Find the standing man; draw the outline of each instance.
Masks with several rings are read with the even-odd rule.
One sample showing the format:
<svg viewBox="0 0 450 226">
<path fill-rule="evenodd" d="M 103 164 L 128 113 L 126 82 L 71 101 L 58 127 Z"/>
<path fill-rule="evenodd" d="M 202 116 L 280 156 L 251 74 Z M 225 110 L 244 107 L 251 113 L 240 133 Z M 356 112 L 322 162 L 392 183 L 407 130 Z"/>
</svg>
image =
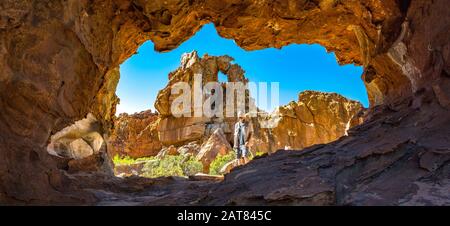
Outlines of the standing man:
<svg viewBox="0 0 450 226">
<path fill-rule="evenodd" d="M 248 142 L 250 138 L 251 132 L 249 125 L 249 122 L 247 122 L 246 118 L 244 113 L 240 112 L 238 114 L 239 121 L 235 124 L 234 137 L 234 149 L 236 152 L 236 156 L 238 163 L 238 165 L 242 165 L 247 163 L 248 161 Z"/>
</svg>

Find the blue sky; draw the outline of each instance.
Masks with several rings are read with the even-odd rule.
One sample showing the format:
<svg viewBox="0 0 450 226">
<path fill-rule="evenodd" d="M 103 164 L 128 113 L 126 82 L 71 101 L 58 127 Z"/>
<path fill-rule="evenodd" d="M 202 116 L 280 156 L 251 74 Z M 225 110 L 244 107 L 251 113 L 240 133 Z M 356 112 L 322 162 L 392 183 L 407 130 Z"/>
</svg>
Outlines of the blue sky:
<svg viewBox="0 0 450 226">
<path fill-rule="evenodd" d="M 284 105 L 298 98 L 299 91 L 312 90 L 327 92 L 336 92 L 348 98 L 359 101 L 367 107 L 368 103 L 367 93 L 361 79 L 362 67 L 351 65 L 339 66 L 333 53 L 327 53 L 324 47 L 317 45 L 294 44 L 278 49 L 271 48 L 253 51 L 246 51 L 237 46 L 233 40 L 224 39 L 220 37 L 212 24 L 207 24 L 199 32 L 176 49 L 166 53 L 159 53 L 154 50 L 154 44 L 150 41 L 146 42 L 139 48 L 138 52 L 122 64 L 120 70 L 121 76 L 116 93 L 122 101 L 116 110 L 118 114 L 123 112 L 132 113 L 150 109 L 154 110 L 154 104 L 158 91 L 166 86 L 169 73 L 179 67 L 181 55 L 186 52 L 197 50 L 200 56 L 206 53 L 213 56 L 228 55 L 235 59 L 234 63 L 239 64 L 246 72 L 246 76 L 252 82 L 279 82 L 280 90 L 280 104 Z"/>
</svg>

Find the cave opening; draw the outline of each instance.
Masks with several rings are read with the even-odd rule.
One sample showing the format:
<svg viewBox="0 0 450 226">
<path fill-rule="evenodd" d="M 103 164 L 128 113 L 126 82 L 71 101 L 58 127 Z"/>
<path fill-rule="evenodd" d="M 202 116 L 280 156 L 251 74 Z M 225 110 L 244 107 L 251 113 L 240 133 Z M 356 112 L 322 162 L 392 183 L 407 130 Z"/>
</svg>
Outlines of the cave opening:
<svg viewBox="0 0 450 226">
<path fill-rule="evenodd" d="M 256 126 L 255 139 L 251 140 L 253 147 L 250 151 L 251 158 L 281 149 L 299 150 L 314 144 L 328 143 L 346 135 L 349 128 L 362 123 L 363 110 L 369 106 L 367 92 L 361 79 L 362 67 L 353 65 L 339 65 L 333 53 L 328 53 L 325 48 L 317 44 L 311 45 L 301 45 L 293 44 L 280 49 L 270 48 L 253 51 L 247 51 L 236 45 L 234 41 L 223 38 L 218 35 L 213 24 L 206 24 L 192 37 L 173 50 L 161 53 L 156 51 L 153 42 L 148 41 L 139 47 L 136 53 L 120 65 L 120 78 L 116 92 L 120 100 L 117 106 L 114 130 L 109 140 L 108 155 L 113 159 L 115 175 L 121 177 L 134 175 L 147 177 L 174 176 L 190 176 L 197 172 L 212 175 L 221 175 L 226 171 L 227 165 L 235 159 L 234 152 L 230 150 L 233 142 L 230 128 L 235 121 L 219 122 L 213 120 L 194 124 L 164 115 L 158 109 L 158 101 L 162 90 L 169 88 L 170 78 L 179 73 L 189 73 L 180 69 L 188 55 L 188 60 L 198 59 L 200 67 L 221 67 L 216 65 L 211 66 L 205 58 L 221 60 L 225 56 L 231 57 L 228 67 L 235 67 L 242 71 L 242 75 L 249 81 L 269 84 L 268 93 L 275 92 L 269 83 L 279 83 L 279 99 L 276 105 L 256 102 L 258 109 L 270 115 L 284 115 L 286 110 L 294 114 L 294 120 L 284 118 L 280 120 L 283 128 L 263 128 Z M 226 151 L 208 150 L 208 152 L 216 152 L 212 158 L 199 154 L 210 140 L 218 139 L 223 136 L 230 146 L 223 144 L 218 149 L 230 149 Z M 219 68 L 213 74 L 218 82 L 224 84 L 230 80 L 230 75 Z M 187 127 L 198 126 L 203 125 L 202 136 L 184 131 Z M 180 133 L 190 138 L 171 137 L 171 133 Z M 260 95 L 257 89 L 250 96 Z M 215 131 L 220 126 L 220 132 Z"/>
<path fill-rule="evenodd" d="M 152 41 L 147 41 L 139 47 L 135 54 L 120 65 L 120 78 L 116 93 L 121 101 L 117 106 L 116 115 L 123 113 L 133 114 L 150 109 L 155 111 L 154 104 L 158 91 L 164 88 L 168 81 L 168 74 L 179 67 L 181 56 L 185 53 L 196 51 L 200 57 L 206 54 L 213 56 L 219 56 L 228 55 L 234 58 L 234 62 L 241 66 L 245 71 L 245 75 L 250 81 L 281 82 L 284 88 L 280 91 L 281 96 L 280 105 L 286 105 L 291 101 L 297 99 L 299 92 L 309 90 L 338 93 L 350 99 L 360 101 L 365 107 L 369 107 L 369 99 L 361 77 L 364 67 L 351 64 L 339 65 L 334 54 L 329 52 L 322 46 L 318 44 L 291 44 L 280 49 L 270 48 L 259 50 L 247 51 L 238 46 L 234 41 L 219 36 L 213 24 L 205 25 L 192 37 L 173 50 L 166 52 L 157 52 Z M 220 82 L 226 82 L 227 78 L 220 70 L 218 74 Z"/>
<path fill-rule="evenodd" d="M 4 70 L 0 77 L 1 97 L 0 138 L 2 183 L 0 189 L 2 203 L 23 204 L 90 204 L 121 201 L 145 190 L 135 201 L 142 204 L 265 205 L 283 204 L 302 205 L 442 205 L 448 196 L 448 147 L 449 121 L 448 38 L 448 21 L 442 19 L 449 14 L 446 0 L 432 1 L 318 1 L 255 1 L 79 1 L 60 1 L 54 4 L 26 1 L 21 4 L 3 4 L 0 50 L 0 67 Z M 363 65 L 365 69 L 363 77 L 371 105 L 366 122 L 338 141 L 306 149 L 302 152 L 282 151 L 234 170 L 218 185 L 201 188 L 185 180 L 149 180 L 121 179 L 103 174 L 108 171 L 96 167 L 107 159 L 90 154 L 97 151 L 104 152 L 117 101 L 114 95 L 119 75 L 118 66 L 128 58 L 147 40 L 153 40 L 158 51 L 170 51 L 192 36 L 203 24 L 214 22 L 220 35 L 233 40 L 245 50 L 256 50 L 271 47 L 280 48 L 295 43 L 318 43 L 335 54 L 340 63 Z M 74 126 L 59 135 L 66 140 L 61 148 L 75 140 L 72 146 L 85 147 L 87 158 L 75 159 L 56 159 L 47 153 L 46 146 L 57 133 L 75 122 Z M 283 126 L 285 136 L 280 138 L 293 142 L 299 134 Z M 162 194 L 157 182 L 179 186 Z M 292 116 L 288 107 L 279 113 Z M 269 137 L 277 137 L 277 131 L 270 131 Z M 212 128 L 210 122 L 201 128 Z M 306 121 L 305 126 L 311 125 L 311 121 Z M 289 126 L 294 121 L 286 120 Z M 65 152 L 70 158 L 71 152 Z"/>
</svg>

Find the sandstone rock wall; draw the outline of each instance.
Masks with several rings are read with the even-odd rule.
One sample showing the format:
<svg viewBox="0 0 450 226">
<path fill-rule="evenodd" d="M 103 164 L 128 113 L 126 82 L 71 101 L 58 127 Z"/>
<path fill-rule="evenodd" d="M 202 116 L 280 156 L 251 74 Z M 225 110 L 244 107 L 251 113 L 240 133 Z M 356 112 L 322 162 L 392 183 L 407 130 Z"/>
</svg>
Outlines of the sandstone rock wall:
<svg viewBox="0 0 450 226">
<path fill-rule="evenodd" d="M 112 133 L 109 138 L 109 142 L 110 146 L 108 152 L 111 157 L 116 155 L 123 156 L 129 156 L 135 158 L 150 156 L 156 156 L 162 147 L 162 145 L 158 138 L 157 125 L 159 121 L 159 115 L 148 110 L 131 115 L 125 113 L 118 116 L 114 121 L 114 128 Z"/>
<path fill-rule="evenodd" d="M 93 174 L 89 177 L 68 177 L 46 151 L 51 135 L 83 118 L 100 103 L 96 97 L 107 79 L 106 75 L 135 52 L 140 44 L 151 39 L 159 51 L 171 50 L 193 35 L 204 23 L 213 22 L 221 36 L 235 40 L 237 44 L 248 50 L 270 47 L 280 47 L 292 43 L 319 43 L 335 53 L 340 63 L 354 63 L 365 66 L 364 79 L 372 106 L 364 127 L 355 131 L 355 138 L 349 137 L 331 145 L 301 153 L 280 154 L 255 163 L 237 171 L 204 199 L 204 204 L 225 203 L 224 199 L 235 200 L 234 204 L 244 204 L 256 200 L 261 204 L 285 203 L 287 197 L 298 197 L 292 204 L 378 204 L 397 205 L 403 203 L 428 205 L 442 203 L 448 193 L 448 134 L 450 87 L 449 71 L 450 59 L 448 5 L 446 0 L 424 1 L 388 1 L 372 0 L 350 1 L 303 1 L 290 0 L 270 1 L 246 0 L 194 1 L 190 0 L 172 1 L 119 0 L 91 1 L 54 1 L 2 0 L 0 4 L 0 132 L 0 200 L 4 203 L 91 203 L 97 200 L 83 188 L 102 187 L 108 180 L 110 188 L 117 181 L 110 177 Z M 277 173 L 269 174 L 263 170 L 255 171 L 266 177 L 262 180 L 252 173 L 246 173 L 243 179 L 240 174 L 248 169 L 268 169 L 278 168 Z M 153 200 L 149 203 L 167 202 L 190 203 L 189 196 Z M 237 186 L 245 178 L 247 187 L 229 197 L 223 194 Z M 280 180 L 267 186 L 263 181 L 273 181 L 281 175 L 291 175 L 289 183 Z M 285 160 L 298 154 L 302 156 L 289 163 Z M 248 193 L 257 195 L 266 199 L 252 199 Z M 196 189 L 196 200 L 203 194 Z M 130 186 L 136 182 L 125 181 Z"/>
<path fill-rule="evenodd" d="M 299 93 L 299 98 L 297 102 L 293 101 L 287 105 L 277 108 L 276 111 L 262 119 L 272 118 L 277 126 L 271 129 L 258 128 L 258 123 L 252 123 L 256 128 L 254 129 L 255 133 L 250 142 L 251 149 L 253 153 L 261 152 L 265 153 L 267 152 L 271 153 L 281 149 L 298 150 L 317 144 L 325 144 L 336 140 L 343 136 L 348 135 L 348 130 L 355 126 L 362 124 L 364 119 L 364 108 L 359 102 L 350 100 L 338 94 L 312 91 L 307 91 Z"/>
</svg>

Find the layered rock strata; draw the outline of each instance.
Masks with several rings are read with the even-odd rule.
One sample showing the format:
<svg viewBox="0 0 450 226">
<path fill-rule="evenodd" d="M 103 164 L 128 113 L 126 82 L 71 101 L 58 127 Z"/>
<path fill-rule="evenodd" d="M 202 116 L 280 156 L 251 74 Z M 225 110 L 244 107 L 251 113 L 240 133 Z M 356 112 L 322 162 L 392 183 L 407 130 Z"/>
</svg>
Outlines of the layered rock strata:
<svg viewBox="0 0 450 226">
<path fill-rule="evenodd" d="M 204 102 L 212 94 L 203 93 L 201 96 L 200 116 L 195 115 L 196 107 L 194 103 L 195 93 L 196 88 L 195 83 L 198 80 L 201 85 L 200 88 L 202 92 L 205 85 L 210 82 L 219 82 L 218 74 L 221 72 L 227 76 L 229 82 L 242 82 L 243 86 L 248 82 L 244 75 L 244 70 L 236 64 L 231 63 L 234 59 L 228 56 L 212 56 L 206 55 L 200 58 L 196 51 L 182 55 L 180 67 L 169 74 L 169 82 L 165 88 L 159 91 L 155 104 L 155 108 L 161 115 L 157 128 L 160 140 L 163 145 L 168 146 L 172 145 L 181 146 L 193 141 L 198 141 L 201 143 L 209 138 L 217 128 L 221 128 L 231 142 L 234 124 L 237 120 L 236 117 L 225 117 L 226 107 L 225 97 L 226 95 L 226 85 L 221 82 L 222 92 L 222 97 L 224 98 L 223 109 L 224 114 L 220 116 L 206 117 L 203 111 L 203 106 Z M 190 93 L 188 93 L 192 99 L 190 103 L 190 108 L 180 117 L 175 116 L 172 111 L 174 100 L 184 94 L 172 94 L 172 91 L 176 85 L 180 84 L 181 81 L 190 86 Z M 246 104 L 249 104 L 247 97 Z M 237 116 L 236 111 L 233 116 Z"/>
<path fill-rule="evenodd" d="M 300 150 L 306 147 L 318 144 L 325 144 L 336 140 L 343 136 L 348 135 L 348 131 L 352 128 L 363 123 L 365 109 L 359 102 L 350 100 L 336 93 L 327 93 L 311 91 L 300 92 L 298 101 L 293 101 L 287 105 L 279 107 L 272 114 L 257 118 L 253 124 L 256 128 L 253 130 L 255 134 L 250 140 L 250 146 L 253 153 L 265 152 L 272 153 L 280 149 L 295 150 Z M 273 128 L 259 128 L 258 121 L 265 120 L 273 124 Z"/>
<path fill-rule="evenodd" d="M 38 204 L 98 203 L 119 202 L 123 204 L 190 204 L 202 198 L 202 204 L 242 204 L 254 202 L 260 204 L 339 204 L 367 205 L 371 204 L 392 205 L 406 204 L 427 205 L 449 205 L 449 120 L 450 78 L 449 9 L 447 0 L 423 1 L 382 1 L 378 0 L 332 1 L 327 0 L 309 1 L 284 0 L 276 1 L 245 0 L 195 1 L 190 0 L 170 1 L 121 0 L 89 1 L 47 1 L 3 0 L 0 4 L 0 122 L 0 199 L 2 203 Z M 348 136 L 329 145 L 314 147 L 302 152 L 280 152 L 235 170 L 218 185 L 163 179 L 150 182 L 139 179 L 120 180 L 99 172 L 67 176 L 66 172 L 46 149 L 52 135 L 92 113 L 106 131 L 114 108 L 114 101 L 106 101 L 113 95 L 99 95 L 102 91 L 109 92 L 105 84 L 113 75 L 112 71 L 135 52 L 139 45 L 151 39 L 158 51 L 170 51 L 194 34 L 203 24 L 215 23 L 220 36 L 235 40 L 238 45 L 247 50 L 285 46 L 292 43 L 319 43 L 334 53 L 341 64 L 353 63 L 364 66 L 363 79 L 367 88 L 371 105 L 365 124 L 350 131 Z M 228 192 L 244 187 L 243 180 L 246 188 L 232 194 Z M 161 186 L 168 192 L 161 196 Z M 148 200 L 136 199 L 140 194 Z M 112 106 L 98 107 L 109 102 Z"/>
<path fill-rule="evenodd" d="M 162 145 L 158 136 L 157 125 L 159 121 L 159 115 L 149 110 L 131 115 L 125 113 L 118 116 L 114 121 L 114 128 L 112 133 L 109 138 L 109 142 L 110 146 L 108 152 L 110 156 L 129 156 L 133 158 L 137 158 L 157 155 L 162 148 Z"/>
</svg>

